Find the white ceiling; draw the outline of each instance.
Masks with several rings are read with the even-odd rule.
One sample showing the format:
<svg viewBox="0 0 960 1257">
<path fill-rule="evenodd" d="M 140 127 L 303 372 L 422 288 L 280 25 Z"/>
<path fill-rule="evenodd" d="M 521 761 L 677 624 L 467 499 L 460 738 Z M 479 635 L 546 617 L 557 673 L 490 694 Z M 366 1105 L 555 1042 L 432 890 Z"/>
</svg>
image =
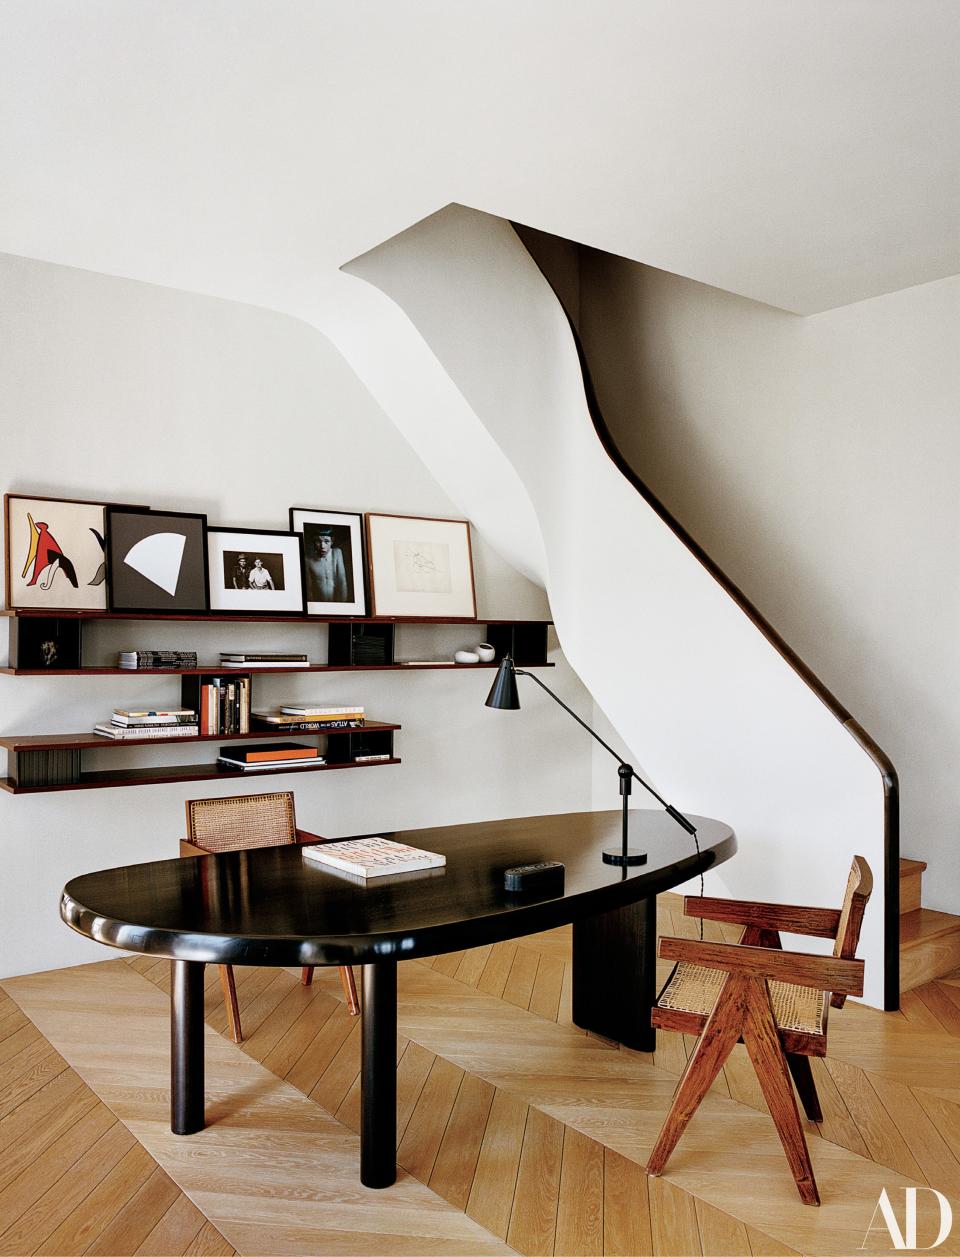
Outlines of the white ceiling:
<svg viewBox="0 0 960 1257">
<path fill-rule="evenodd" d="M 338 291 L 337 266 L 447 203 L 458 201 L 797 312 L 816 311 L 960 272 L 960 73 L 960 4 L 941 0 L 485 0 L 4 0 L 0 22 L 0 250 L 272 306 L 308 318 L 329 317 Z"/>
</svg>

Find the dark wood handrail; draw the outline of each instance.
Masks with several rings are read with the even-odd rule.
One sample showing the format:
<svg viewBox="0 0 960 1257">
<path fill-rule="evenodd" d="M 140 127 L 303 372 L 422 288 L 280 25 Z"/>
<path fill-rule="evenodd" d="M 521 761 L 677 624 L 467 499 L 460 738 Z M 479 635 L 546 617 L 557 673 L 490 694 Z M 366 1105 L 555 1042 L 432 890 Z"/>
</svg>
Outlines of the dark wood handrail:
<svg viewBox="0 0 960 1257">
<path fill-rule="evenodd" d="M 584 349 L 575 323 L 560 293 L 535 257 L 531 256 L 556 298 L 566 318 L 578 357 L 588 411 L 601 444 L 616 467 L 664 523 L 729 595 L 774 648 L 841 723 L 874 763 L 880 774 L 884 792 L 884 1006 L 889 1012 L 899 1008 L 899 787 L 896 769 L 888 756 L 823 682 L 716 562 L 667 509 L 623 455 L 601 411 Z"/>
</svg>

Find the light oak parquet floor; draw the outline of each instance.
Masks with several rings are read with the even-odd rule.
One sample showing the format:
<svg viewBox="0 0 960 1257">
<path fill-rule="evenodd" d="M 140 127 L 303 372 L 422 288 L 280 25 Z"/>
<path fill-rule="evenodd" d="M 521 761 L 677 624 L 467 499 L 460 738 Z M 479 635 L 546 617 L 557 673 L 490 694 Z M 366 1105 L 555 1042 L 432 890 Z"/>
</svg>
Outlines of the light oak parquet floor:
<svg viewBox="0 0 960 1257">
<path fill-rule="evenodd" d="M 678 1035 L 662 1035 L 652 1069 L 648 1059 L 585 1035 L 570 1024 L 569 932 L 557 932 L 402 967 L 398 1053 L 399 1162 L 436 1203 L 478 1227 L 476 1234 L 524 1253 L 826 1253 L 858 1250 L 881 1185 L 932 1184 L 950 1194 L 960 1182 L 960 979 L 912 992 L 898 1015 L 851 1007 L 832 1019 L 830 1063 L 817 1073 L 826 1116 L 821 1127 L 807 1125 L 825 1203 L 819 1212 L 799 1205 L 749 1065 L 742 1057 L 730 1062 L 662 1180 L 647 1180 L 642 1165 L 689 1047 Z M 215 1165 L 166 1133 L 165 1005 L 112 976 L 122 969 L 166 990 L 169 966 L 140 958 L 61 974 L 57 1001 L 78 974 L 109 974 L 109 991 L 142 1019 L 163 1016 L 163 1052 L 124 1052 L 123 1066 L 94 1052 L 87 1077 L 144 1143 L 123 1150 L 119 1132 L 77 1173 L 82 1187 L 90 1166 L 120 1157 L 41 1241 L 11 1249 L 20 1216 L 7 1223 L 0 1195 L 0 1251 L 120 1252 L 82 1242 L 85 1200 L 97 1210 L 92 1227 L 108 1230 L 111 1193 L 127 1175 L 147 1174 L 116 1216 L 137 1196 L 167 1170 L 193 1202 L 168 1178 L 167 1230 L 138 1252 L 232 1250 L 204 1216 L 217 1220 L 237 1251 L 429 1251 L 404 1246 L 410 1236 L 376 1230 L 349 1201 L 356 1184 L 356 1146 L 343 1140 L 359 1121 L 359 1025 L 344 1012 L 334 973 L 318 972 L 314 987 L 304 990 L 292 973 L 238 969 L 238 991 L 248 1037 L 241 1050 L 221 1039 L 222 1050 L 281 1079 L 342 1126 L 323 1154 L 348 1170 L 338 1183 L 348 1202 L 340 1216 L 325 1218 L 321 1247 L 301 1247 L 310 1209 L 286 1180 L 284 1153 L 301 1133 L 289 1102 L 268 1127 L 250 1116 L 259 1084 L 246 1077 L 245 1111 L 232 1103 L 236 1092 L 210 1087 L 210 1111 L 231 1136 L 217 1155 L 253 1155 L 243 1139 L 256 1140 L 254 1203 L 224 1191 Z M 30 1047 L 25 1019 L 3 1031 L 11 1012 L 0 1003 L 0 1068 Z M 74 1156 L 61 1178 L 108 1132 L 82 1126 L 46 1179 Z M 224 1035 L 226 1024 L 214 969 L 208 972 L 208 1024 Z M 662 932 L 689 933 L 675 896 L 661 897 Z M 90 1044 L 74 1041 L 61 1009 L 55 1040 L 65 1054 L 91 1054 Z M 163 1113 L 151 1143 L 137 1127 L 138 1104 Z M 474 1236 L 450 1235 L 436 1251 L 471 1252 Z M 86 1113 L 71 1112 L 64 1132 L 78 1128 Z M 13 1078 L 10 1113 L 24 1104 Z M 45 1086 L 65 1075 L 81 1081 L 62 1063 Z M 890 1239 L 881 1233 L 874 1249 L 890 1251 Z M 28 1061 L 18 1075 L 42 1066 L 40 1057 Z M 86 1014 L 103 1024 L 100 1007 Z M 265 1234 L 281 1246 L 263 1248 Z M 41 1247 L 61 1227 L 53 1247 Z"/>
</svg>

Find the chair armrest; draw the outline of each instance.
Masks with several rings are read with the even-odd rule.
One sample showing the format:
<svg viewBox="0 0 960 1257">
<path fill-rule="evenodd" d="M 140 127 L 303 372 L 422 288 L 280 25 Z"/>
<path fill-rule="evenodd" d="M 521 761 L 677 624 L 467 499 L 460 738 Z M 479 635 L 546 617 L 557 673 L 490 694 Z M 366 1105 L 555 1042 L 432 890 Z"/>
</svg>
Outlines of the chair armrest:
<svg viewBox="0 0 960 1257">
<path fill-rule="evenodd" d="M 327 842 L 332 840 L 321 835 L 297 828 L 295 840 L 297 844 L 310 844 Z"/>
<path fill-rule="evenodd" d="M 863 960 L 845 960 L 832 957 L 734 944 L 665 937 L 661 938 L 658 953 L 661 958 L 685 962 L 721 971 L 788 983 L 840 994 L 862 995 L 864 967 Z"/>
<path fill-rule="evenodd" d="M 731 900 L 707 897 L 687 896 L 684 900 L 684 911 L 686 915 L 709 920 L 755 926 L 767 930 L 835 939 L 839 928 L 840 912 L 834 909 Z"/>
<path fill-rule="evenodd" d="M 188 839 L 182 837 L 179 844 L 179 853 L 180 857 L 198 857 L 209 853 Z"/>
</svg>

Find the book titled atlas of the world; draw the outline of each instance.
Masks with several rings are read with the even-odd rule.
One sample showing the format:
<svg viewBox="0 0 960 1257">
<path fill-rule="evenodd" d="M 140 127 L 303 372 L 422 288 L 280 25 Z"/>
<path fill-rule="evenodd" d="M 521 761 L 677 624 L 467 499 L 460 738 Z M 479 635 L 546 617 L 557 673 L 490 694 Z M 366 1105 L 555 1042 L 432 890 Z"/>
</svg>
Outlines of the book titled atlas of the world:
<svg viewBox="0 0 960 1257">
<path fill-rule="evenodd" d="M 446 865 L 445 855 L 420 849 L 379 836 L 312 845 L 302 847 L 303 858 L 337 871 L 348 873 L 367 879 L 379 876 L 437 868 Z"/>
</svg>

